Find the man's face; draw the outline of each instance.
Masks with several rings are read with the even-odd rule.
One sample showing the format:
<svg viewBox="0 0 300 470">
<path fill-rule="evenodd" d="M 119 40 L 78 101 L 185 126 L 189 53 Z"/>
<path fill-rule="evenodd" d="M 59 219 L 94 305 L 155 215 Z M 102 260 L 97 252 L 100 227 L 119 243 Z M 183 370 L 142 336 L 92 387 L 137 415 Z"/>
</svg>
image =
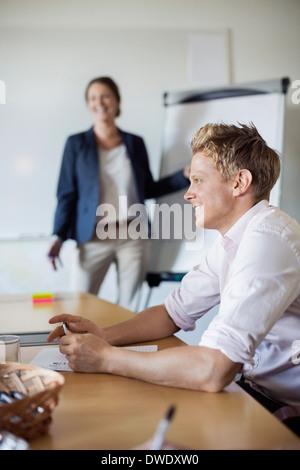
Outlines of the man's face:
<svg viewBox="0 0 300 470">
<path fill-rule="evenodd" d="M 234 215 L 234 207 L 235 199 L 233 195 L 233 180 L 224 181 L 219 172 L 213 165 L 211 158 L 206 156 L 203 152 L 199 152 L 194 155 L 191 163 L 190 178 L 191 183 L 189 188 L 184 197 L 187 201 L 191 202 L 195 210 L 196 224 L 199 227 L 203 227 L 207 229 L 213 229 L 217 230 L 224 235 L 235 222 Z"/>
</svg>

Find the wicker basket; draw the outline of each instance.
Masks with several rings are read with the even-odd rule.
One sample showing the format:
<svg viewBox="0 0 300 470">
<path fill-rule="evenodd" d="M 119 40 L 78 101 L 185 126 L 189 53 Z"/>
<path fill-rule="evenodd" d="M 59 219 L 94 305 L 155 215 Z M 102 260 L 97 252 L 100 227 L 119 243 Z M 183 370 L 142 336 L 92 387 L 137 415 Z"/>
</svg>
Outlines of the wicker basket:
<svg viewBox="0 0 300 470">
<path fill-rule="evenodd" d="M 28 364 L 12 363 L 0 364 L 0 391 L 5 393 L 18 392 L 22 398 L 16 399 L 11 403 L 0 406 L 0 428 L 4 429 L 16 435 L 28 440 L 38 437 L 48 432 L 52 419 L 52 412 L 58 402 L 58 395 L 64 383 L 64 379 L 62 375 L 56 372 Z"/>
</svg>

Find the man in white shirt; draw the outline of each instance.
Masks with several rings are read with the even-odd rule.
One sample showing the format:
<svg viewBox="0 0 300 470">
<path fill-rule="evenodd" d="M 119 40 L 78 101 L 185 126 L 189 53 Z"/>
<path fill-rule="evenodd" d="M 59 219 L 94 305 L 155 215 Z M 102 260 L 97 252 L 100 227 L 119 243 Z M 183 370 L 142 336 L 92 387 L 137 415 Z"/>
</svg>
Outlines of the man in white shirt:
<svg viewBox="0 0 300 470">
<path fill-rule="evenodd" d="M 218 393 L 240 373 L 262 395 L 281 404 L 300 405 L 300 376 L 295 346 L 300 344 L 300 228 L 296 221 L 268 203 L 270 192 L 280 173 L 280 161 L 278 155 L 268 147 L 253 125 L 245 126 L 207 124 L 197 132 L 192 142 L 193 159 L 191 164 L 190 185 L 185 197 L 195 208 L 196 223 L 203 224 L 206 229 L 219 230 L 220 238 L 208 252 L 203 262 L 184 277 L 179 288 L 170 294 L 163 305 L 149 308 L 127 321 L 107 328 L 102 328 L 80 317 L 59 315 L 52 318 L 49 323 L 68 322 L 71 333 L 63 337 L 62 327 L 57 327 L 50 335 L 48 341 L 60 336 L 60 351 L 68 356 L 70 367 L 76 371 L 112 373 L 164 385 Z M 158 339 L 172 335 L 180 329 L 193 329 L 196 320 L 218 303 L 219 311 L 203 335 L 199 345 L 164 350 L 153 353 L 134 352 L 114 347 L 131 343 Z"/>
</svg>

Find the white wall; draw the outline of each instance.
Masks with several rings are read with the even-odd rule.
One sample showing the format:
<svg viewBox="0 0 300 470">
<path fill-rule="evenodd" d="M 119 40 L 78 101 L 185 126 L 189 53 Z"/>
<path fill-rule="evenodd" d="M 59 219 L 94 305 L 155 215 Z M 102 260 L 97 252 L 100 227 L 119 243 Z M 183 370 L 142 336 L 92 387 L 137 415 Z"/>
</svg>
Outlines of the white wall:
<svg viewBox="0 0 300 470">
<path fill-rule="evenodd" d="M 292 81 L 300 79 L 299 44 L 300 1 L 296 0 L 184 0 L 62 0 L 55 2 L 48 0 L 0 0 L 0 80 L 5 80 L 7 91 L 7 105 L 0 105 L 0 121 L 6 137 L 8 131 L 12 145 L 1 145 L 1 127 L 0 132 L 0 171 L 3 178 L 9 178 L 11 172 L 17 167 L 31 178 L 36 171 L 42 193 L 46 190 L 51 202 L 47 208 L 38 206 L 39 196 L 35 195 L 37 207 L 36 217 L 52 217 L 55 205 L 55 191 L 62 150 L 66 136 L 90 126 L 91 122 L 83 101 L 83 91 L 89 79 L 102 74 L 111 74 L 120 85 L 122 96 L 122 115 L 119 121 L 120 127 L 144 136 L 149 152 L 154 175 L 158 176 L 163 118 L 162 95 L 163 91 L 189 89 L 185 51 L 178 44 L 179 39 L 193 31 L 229 30 L 231 57 L 230 61 L 232 82 L 239 83 L 266 80 L 288 76 Z M 0 243 L 0 293 L 7 293 L 42 290 L 52 275 L 41 261 L 28 273 L 28 250 L 32 248 L 32 242 L 11 242 Z M 292 103 L 290 90 L 287 96 L 286 137 L 282 194 L 282 207 L 300 222 L 300 186 L 298 182 L 300 174 L 300 106 Z M 11 196 L 5 184 L 0 185 L 0 204 L 7 204 L 12 223 L 16 209 L 10 202 L 17 189 L 11 183 Z M 124 53 L 122 49 L 122 30 L 126 37 L 138 37 L 139 32 L 142 40 Z M 66 290 L 66 270 L 58 283 L 57 278 L 47 285 L 48 290 Z M 164 35 L 170 52 L 167 56 L 161 55 L 159 39 Z M 31 188 L 26 186 L 19 188 L 19 204 L 23 203 Z M 115 293 L 107 284 L 102 295 L 113 300 Z M 163 300 L 167 286 L 154 296 L 153 303 Z M 146 47 L 146 34 L 156 44 L 151 50 Z M 33 166 L 31 152 L 34 143 L 35 160 L 41 162 Z M 42 253 L 41 241 L 35 251 Z M 178 30 L 176 42 L 171 40 Z M 51 159 L 43 160 L 46 153 Z M 48 240 L 43 242 L 46 251 Z M 149 63 L 154 65 L 149 72 Z M 26 204 L 22 212 L 26 215 Z"/>
</svg>

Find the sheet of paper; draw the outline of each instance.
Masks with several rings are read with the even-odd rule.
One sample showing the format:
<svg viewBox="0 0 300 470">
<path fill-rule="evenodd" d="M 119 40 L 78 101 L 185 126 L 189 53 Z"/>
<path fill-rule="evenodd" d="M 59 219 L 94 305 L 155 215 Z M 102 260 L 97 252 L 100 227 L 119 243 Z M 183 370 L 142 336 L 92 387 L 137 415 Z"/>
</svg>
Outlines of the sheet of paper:
<svg viewBox="0 0 300 470">
<path fill-rule="evenodd" d="M 121 347 L 124 349 L 135 351 L 148 352 L 154 352 L 158 350 L 158 349 L 157 345 L 144 345 L 146 346 L 140 345 L 142 346 Z"/>
<path fill-rule="evenodd" d="M 60 352 L 58 347 L 46 347 L 41 350 L 30 363 L 40 367 L 57 371 L 73 371 L 68 365 L 68 361 L 65 355 Z M 158 350 L 157 345 L 144 345 L 139 346 L 123 347 L 129 350 L 147 352 L 154 352 Z"/>
<path fill-rule="evenodd" d="M 46 347 L 41 350 L 30 363 L 37 366 L 48 369 L 59 371 L 73 371 L 68 365 L 68 361 L 65 355 L 60 352 L 58 347 Z"/>
<path fill-rule="evenodd" d="M 230 54 L 229 47 L 228 30 L 220 31 L 201 32 L 189 35 L 188 64 L 188 80 L 191 87 L 209 88 L 227 85 L 230 83 Z"/>
</svg>

